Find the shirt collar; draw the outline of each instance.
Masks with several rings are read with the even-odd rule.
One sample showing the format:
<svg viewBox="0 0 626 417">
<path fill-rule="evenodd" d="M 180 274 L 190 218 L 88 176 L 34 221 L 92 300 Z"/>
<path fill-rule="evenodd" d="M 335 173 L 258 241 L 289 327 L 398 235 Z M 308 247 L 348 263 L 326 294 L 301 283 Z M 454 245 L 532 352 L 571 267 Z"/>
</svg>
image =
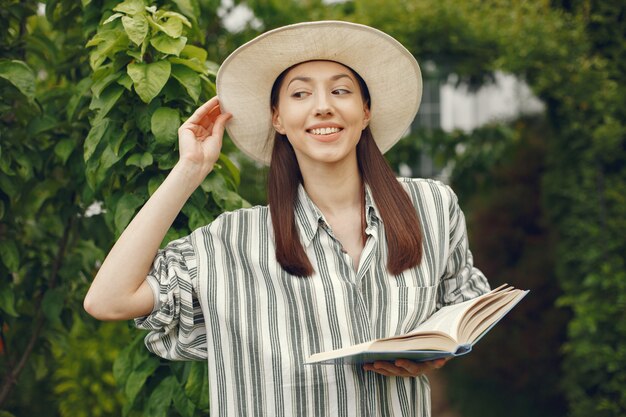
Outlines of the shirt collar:
<svg viewBox="0 0 626 417">
<path fill-rule="evenodd" d="M 317 233 L 320 225 L 326 225 L 327 223 L 322 212 L 309 197 L 301 183 L 298 188 L 297 199 L 295 207 L 295 220 L 299 231 L 301 243 L 307 248 Z M 378 209 L 371 194 L 370 188 L 366 183 L 365 188 L 366 230 L 369 229 L 381 219 Z"/>
</svg>

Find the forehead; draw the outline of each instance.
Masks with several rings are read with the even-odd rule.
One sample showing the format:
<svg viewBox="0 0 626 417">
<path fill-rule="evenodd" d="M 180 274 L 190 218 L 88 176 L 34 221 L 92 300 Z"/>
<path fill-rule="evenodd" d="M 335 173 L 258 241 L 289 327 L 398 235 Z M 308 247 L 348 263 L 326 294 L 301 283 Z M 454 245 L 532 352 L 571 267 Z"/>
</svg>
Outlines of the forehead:
<svg viewBox="0 0 626 417">
<path fill-rule="evenodd" d="M 347 74 L 352 81 L 356 83 L 356 79 L 351 69 L 337 62 L 320 60 L 316 60 L 314 61 L 309 61 L 298 64 L 292 67 L 285 75 L 285 80 L 288 81 L 295 77 L 301 77 L 314 78 L 317 76 L 321 77 L 332 76 L 339 74 Z"/>
</svg>

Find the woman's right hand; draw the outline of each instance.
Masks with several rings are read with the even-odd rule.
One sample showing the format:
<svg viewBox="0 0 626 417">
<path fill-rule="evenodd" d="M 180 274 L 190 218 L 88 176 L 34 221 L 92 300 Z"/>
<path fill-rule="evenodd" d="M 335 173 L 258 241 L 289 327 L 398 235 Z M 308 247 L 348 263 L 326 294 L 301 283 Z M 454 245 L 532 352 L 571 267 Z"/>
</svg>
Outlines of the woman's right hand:
<svg viewBox="0 0 626 417">
<path fill-rule="evenodd" d="M 217 95 L 205 103 L 194 112 L 178 129 L 180 161 L 184 163 L 190 163 L 197 168 L 202 180 L 212 169 L 219 157 L 221 149 L 225 123 L 233 116 L 229 113 L 221 113 Z"/>
</svg>

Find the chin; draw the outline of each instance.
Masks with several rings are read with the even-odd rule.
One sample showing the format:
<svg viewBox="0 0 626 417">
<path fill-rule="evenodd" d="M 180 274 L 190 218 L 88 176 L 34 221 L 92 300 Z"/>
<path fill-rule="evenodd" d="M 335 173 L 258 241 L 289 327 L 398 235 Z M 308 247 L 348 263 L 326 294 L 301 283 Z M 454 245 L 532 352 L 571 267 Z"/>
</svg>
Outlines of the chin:
<svg viewBox="0 0 626 417">
<path fill-rule="evenodd" d="M 312 153 L 307 155 L 307 157 L 311 162 L 315 162 L 325 164 L 335 164 L 339 163 L 346 162 L 350 159 L 350 152 L 340 151 L 329 151 L 331 152 L 326 152 Z"/>
</svg>

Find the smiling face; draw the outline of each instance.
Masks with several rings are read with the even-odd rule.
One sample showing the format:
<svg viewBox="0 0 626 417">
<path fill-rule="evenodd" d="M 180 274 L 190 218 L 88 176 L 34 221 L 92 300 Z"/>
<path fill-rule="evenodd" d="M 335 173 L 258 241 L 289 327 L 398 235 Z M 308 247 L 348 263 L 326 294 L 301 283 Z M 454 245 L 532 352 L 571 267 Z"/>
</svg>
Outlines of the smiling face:
<svg viewBox="0 0 626 417">
<path fill-rule="evenodd" d="M 368 105 L 364 102 L 360 86 L 353 72 L 348 68 L 335 62 L 327 61 L 310 61 L 295 66 L 286 73 L 280 86 L 277 105 L 273 109 L 272 122 L 276 131 L 286 136 L 293 147 L 301 169 L 313 164 L 321 163 L 334 164 L 346 161 L 356 163 L 356 146 L 363 130 L 369 122 L 370 116 Z"/>
</svg>

